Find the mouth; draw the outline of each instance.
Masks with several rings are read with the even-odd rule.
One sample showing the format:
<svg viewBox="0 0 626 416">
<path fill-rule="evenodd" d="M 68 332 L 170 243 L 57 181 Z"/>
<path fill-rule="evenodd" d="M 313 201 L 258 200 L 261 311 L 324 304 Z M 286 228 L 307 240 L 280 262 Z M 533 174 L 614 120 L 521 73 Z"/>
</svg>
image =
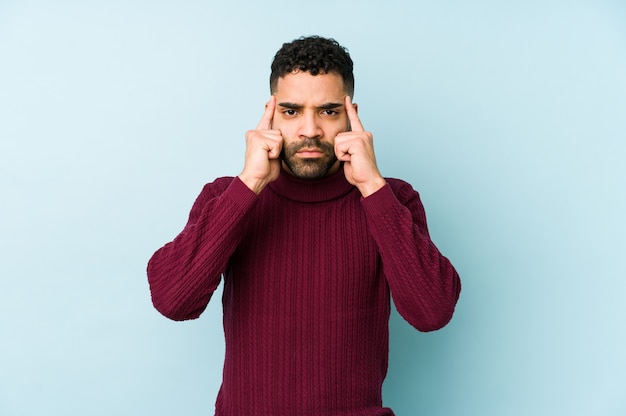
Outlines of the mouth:
<svg viewBox="0 0 626 416">
<path fill-rule="evenodd" d="M 320 157 L 324 155 L 324 153 L 321 149 L 313 148 L 305 148 L 297 151 L 297 155 L 302 158 L 315 158 Z"/>
</svg>

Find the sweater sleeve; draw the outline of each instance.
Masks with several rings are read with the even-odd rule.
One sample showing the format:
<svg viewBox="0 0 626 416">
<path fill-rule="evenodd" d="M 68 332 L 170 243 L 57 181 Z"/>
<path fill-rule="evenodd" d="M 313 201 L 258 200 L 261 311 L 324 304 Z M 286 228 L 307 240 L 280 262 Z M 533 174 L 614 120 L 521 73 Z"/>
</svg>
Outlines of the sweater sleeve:
<svg viewBox="0 0 626 416">
<path fill-rule="evenodd" d="M 461 289 L 460 277 L 448 259 L 441 254 L 429 236 L 424 209 L 418 194 L 408 183 L 396 180 L 388 180 L 388 184 L 362 201 L 366 214 L 369 228 L 379 248 L 384 273 L 389 285 L 392 297 L 400 315 L 419 331 L 430 331 L 440 329 L 448 323 L 452 317 Z"/>
<path fill-rule="evenodd" d="M 204 311 L 226 268 L 230 257 L 238 245 L 245 228 L 247 214 L 254 205 L 258 196 L 237 178 L 223 178 L 205 186 L 193 205 L 186 226 L 176 238 L 155 252 L 148 263 L 147 273 L 153 305 L 163 315 L 174 320 L 196 319 Z"/>
</svg>

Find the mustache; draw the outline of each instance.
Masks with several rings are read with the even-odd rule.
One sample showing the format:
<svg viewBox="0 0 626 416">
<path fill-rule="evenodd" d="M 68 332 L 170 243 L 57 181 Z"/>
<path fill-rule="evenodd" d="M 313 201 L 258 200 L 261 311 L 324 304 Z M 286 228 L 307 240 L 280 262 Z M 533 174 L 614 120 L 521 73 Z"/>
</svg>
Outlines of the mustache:
<svg viewBox="0 0 626 416">
<path fill-rule="evenodd" d="M 297 143 L 293 144 L 291 148 L 297 151 L 304 148 L 318 148 L 322 149 L 326 148 L 328 144 L 322 142 L 318 139 L 314 138 L 306 138 Z"/>
<path fill-rule="evenodd" d="M 329 143 L 320 140 L 316 138 L 305 138 L 295 143 L 291 143 L 291 144 L 287 146 L 283 146 L 280 156 L 284 159 L 285 157 L 294 155 L 300 150 L 306 148 L 316 148 L 320 149 L 325 152 L 330 154 L 334 154 L 334 146 Z"/>
</svg>

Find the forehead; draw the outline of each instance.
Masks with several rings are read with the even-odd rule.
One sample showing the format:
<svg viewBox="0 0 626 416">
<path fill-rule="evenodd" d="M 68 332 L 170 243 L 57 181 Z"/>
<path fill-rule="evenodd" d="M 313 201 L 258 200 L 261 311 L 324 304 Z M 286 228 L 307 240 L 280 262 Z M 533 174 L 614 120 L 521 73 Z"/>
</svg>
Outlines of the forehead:
<svg viewBox="0 0 626 416">
<path fill-rule="evenodd" d="M 333 72 L 325 74 L 312 75 L 307 72 L 298 71 L 290 73 L 278 79 L 275 94 L 278 99 L 301 103 L 314 102 L 316 103 L 334 101 L 338 100 L 342 102 L 344 97 L 347 95 L 345 91 L 342 77 L 338 74 Z"/>
</svg>

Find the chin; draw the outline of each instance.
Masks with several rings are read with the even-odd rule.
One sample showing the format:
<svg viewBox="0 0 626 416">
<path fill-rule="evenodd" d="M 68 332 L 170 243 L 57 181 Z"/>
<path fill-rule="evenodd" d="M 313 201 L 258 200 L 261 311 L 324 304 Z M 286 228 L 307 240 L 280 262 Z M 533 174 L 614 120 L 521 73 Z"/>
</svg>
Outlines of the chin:
<svg viewBox="0 0 626 416">
<path fill-rule="evenodd" d="M 306 180 L 314 180 L 321 179 L 329 175 L 330 172 L 336 161 L 336 157 L 334 160 L 323 160 L 309 159 L 294 161 L 295 160 L 285 161 L 289 172 L 295 177 Z"/>
</svg>

